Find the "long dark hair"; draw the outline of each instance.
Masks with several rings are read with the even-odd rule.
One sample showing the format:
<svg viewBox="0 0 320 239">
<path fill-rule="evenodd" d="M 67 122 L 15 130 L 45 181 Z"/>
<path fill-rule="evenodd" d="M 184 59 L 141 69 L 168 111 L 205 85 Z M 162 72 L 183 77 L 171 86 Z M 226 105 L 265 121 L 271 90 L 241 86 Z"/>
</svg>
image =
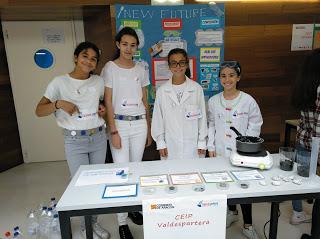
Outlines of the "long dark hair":
<svg viewBox="0 0 320 239">
<path fill-rule="evenodd" d="M 317 98 L 317 89 L 320 83 L 320 47 L 312 51 L 306 57 L 302 65 L 298 74 L 294 85 L 293 90 L 291 101 L 293 106 L 297 109 L 301 111 L 302 110 L 314 110 L 315 106 L 315 102 Z"/>
<path fill-rule="evenodd" d="M 129 27 L 124 27 L 119 31 L 115 37 L 115 42 L 121 43 L 120 42 L 121 40 L 124 35 L 128 35 L 133 37 L 135 38 L 137 42 L 137 46 L 139 46 L 139 40 L 138 36 L 136 32 L 133 28 Z M 116 52 L 113 58 L 113 60 L 116 60 L 120 55 L 120 51 L 116 46 Z"/>
<path fill-rule="evenodd" d="M 179 54 L 183 55 L 187 62 L 189 63 L 189 60 L 187 52 L 183 49 L 179 48 L 175 48 L 171 50 L 170 50 L 168 54 L 167 60 L 168 62 L 168 66 L 170 63 L 170 57 L 175 54 Z M 189 64 L 186 70 L 185 74 L 189 79 L 191 76 L 191 72 L 189 66 Z"/>
<path fill-rule="evenodd" d="M 100 56 L 100 51 L 99 49 L 94 43 L 86 41 L 81 43 L 75 48 L 74 52 L 74 56 L 78 57 L 80 53 L 84 50 L 91 49 L 95 51 L 97 59 L 97 63 L 99 62 Z"/>
</svg>

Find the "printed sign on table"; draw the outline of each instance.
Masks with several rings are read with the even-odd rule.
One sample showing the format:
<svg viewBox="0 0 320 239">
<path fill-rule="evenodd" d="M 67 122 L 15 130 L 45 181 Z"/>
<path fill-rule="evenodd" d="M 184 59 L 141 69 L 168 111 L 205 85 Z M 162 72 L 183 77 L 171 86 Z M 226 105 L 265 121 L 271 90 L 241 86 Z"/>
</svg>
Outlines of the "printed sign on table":
<svg viewBox="0 0 320 239">
<path fill-rule="evenodd" d="M 144 233 L 144 239 L 155 239 L 174 238 L 193 239 L 197 238 L 206 239 L 225 239 L 226 234 L 226 219 L 227 199 L 226 195 L 208 195 L 204 196 L 197 196 L 181 197 L 158 199 L 151 199 L 143 200 Z"/>
</svg>

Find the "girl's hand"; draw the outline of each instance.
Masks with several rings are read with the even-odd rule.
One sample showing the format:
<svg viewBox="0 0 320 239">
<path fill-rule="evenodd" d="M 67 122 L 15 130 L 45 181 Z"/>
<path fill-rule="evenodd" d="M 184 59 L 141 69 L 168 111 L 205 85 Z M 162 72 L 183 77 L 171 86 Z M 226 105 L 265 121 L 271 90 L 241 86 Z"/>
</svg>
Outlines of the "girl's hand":
<svg viewBox="0 0 320 239">
<path fill-rule="evenodd" d="M 206 150 L 204 149 L 198 149 L 198 155 L 200 156 L 204 156 L 205 158 Z"/>
<path fill-rule="evenodd" d="M 99 104 L 98 113 L 98 114 L 100 117 L 104 117 L 106 113 L 106 108 L 103 104 Z"/>
<path fill-rule="evenodd" d="M 58 100 L 58 102 L 56 104 L 57 108 L 60 109 L 61 109 L 68 113 L 70 116 L 74 114 L 75 113 L 79 113 L 79 111 L 78 107 L 74 104 L 68 101 L 62 100 Z"/>
<path fill-rule="evenodd" d="M 111 135 L 111 138 L 112 146 L 117 149 L 121 149 L 121 138 L 119 134 L 118 133 L 116 134 Z"/>
<path fill-rule="evenodd" d="M 153 139 L 152 138 L 151 133 L 148 132 L 147 136 L 146 145 L 144 146 L 149 147 L 152 143 Z"/>
<path fill-rule="evenodd" d="M 159 152 L 161 157 L 165 158 L 169 155 L 168 154 L 167 148 L 163 148 L 165 149 L 160 149 Z"/>
<path fill-rule="evenodd" d="M 209 151 L 208 154 L 209 152 L 209 157 L 216 157 L 216 152 L 214 151 Z"/>
</svg>

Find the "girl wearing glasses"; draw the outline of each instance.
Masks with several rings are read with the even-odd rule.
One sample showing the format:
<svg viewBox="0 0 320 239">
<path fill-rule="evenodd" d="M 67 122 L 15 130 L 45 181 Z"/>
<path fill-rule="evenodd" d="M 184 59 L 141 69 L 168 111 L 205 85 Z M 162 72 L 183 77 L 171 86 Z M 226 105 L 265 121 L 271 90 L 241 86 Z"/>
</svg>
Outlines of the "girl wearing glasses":
<svg viewBox="0 0 320 239">
<path fill-rule="evenodd" d="M 107 63 L 104 67 L 101 74 L 105 81 L 105 100 L 107 108 L 107 120 L 110 131 L 111 143 L 111 150 L 114 162 L 116 163 L 137 162 L 142 160 L 145 147 L 150 145 L 152 141 L 150 130 L 150 126 L 149 107 L 147 99 L 147 90 L 149 83 L 149 74 L 148 70 L 140 64 L 136 64 L 133 60 L 133 56 L 139 45 L 139 39 L 135 30 L 129 27 L 124 27 L 118 33 L 115 38 L 117 53 L 115 59 Z M 118 213 L 119 233 L 121 239 L 134 239 L 127 224 L 128 213 Z M 142 225 L 143 221 L 141 213 L 136 212 L 129 213 L 129 217 L 135 224 Z"/>
<path fill-rule="evenodd" d="M 159 152 L 162 159 L 186 159 L 197 158 L 205 155 L 206 145 L 207 129 L 206 112 L 203 91 L 202 87 L 197 83 L 189 78 L 190 74 L 188 57 L 186 51 L 183 49 L 176 48 L 171 50 L 168 55 L 168 60 L 169 68 L 172 73 L 172 78 L 157 90 L 153 113 L 151 133 L 154 140 L 156 141 Z"/>
<path fill-rule="evenodd" d="M 236 139 L 237 135 L 230 129 L 230 126 L 234 126 L 242 135 L 253 136 L 259 136 L 263 121 L 259 107 L 253 97 L 237 89 L 237 85 L 241 77 L 241 67 L 238 61 L 225 61 L 220 65 L 219 77 L 224 91 L 210 98 L 208 102 L 208 120 L 209 124 L 208 139 L 208 143 L 207 145 L 210 157 L 222 156 L 223 157 L 229 158 L 232 151 L 236 151 Z M 243 233 L 247 238 L 254 239 L 258 239 L 259 237 L 252 225 L 252 204 L 242 204 L 241 206 L 244 222 Z M 227 218 L 227 228 L 234 222 L 238 220 L 238 213 L 235 206 L 229 206 Z"/>
</svg>

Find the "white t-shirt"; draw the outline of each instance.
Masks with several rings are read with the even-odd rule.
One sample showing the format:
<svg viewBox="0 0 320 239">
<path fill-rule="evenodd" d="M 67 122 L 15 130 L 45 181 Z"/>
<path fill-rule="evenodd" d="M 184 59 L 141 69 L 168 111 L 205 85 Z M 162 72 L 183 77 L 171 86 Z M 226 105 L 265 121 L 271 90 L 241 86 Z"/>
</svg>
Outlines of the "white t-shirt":
<svg viewBox="0 0 320 239">
<path fill-rule="evenodd" d="M 149 74 L 148 69 L 144 67 L 140 64 L 137 64 L 133 67 L 129 69 L 119 67 L 113 61 L 109 61 L 102 70 L 101 75 L 105 82 L 105 86 L 112 89 L 112 101 L 113 109 L 115 114 L 135 116 L 137 115 L 141 115 L 146 113 L 145 107 L 142 101 L 142 88 L 150 84 L 149 79 Z"/>
<path fill-rule="evenodd" d="M 172 84 L 173 90 L 175 91 L 179 104 L 181 100 L 185 89 L 186 87 L 186 82 L 182 83 L 184 84 L 176 85 Z"/>
<path fill-rule="evenodd" d="M 88 79 L 84 80 L 75 79 L 69 76 L 69 74 L 64 75 L 55 77 L 49 84 L 44 95 L 48 99 L 52 102 L 59 100 L 63 100 L 71 102 L 77 106 L 80 112 L 79 113 L 75 113 L 71 116 L 60 108 L 55 113 L 57 124 L 61 127 L 70 130 L 84 130 L 99 127 L 105 123 L 104 119 L 98 116 L 99 99 L 103 99 L 104 93 L 104 84 L 103 79 L 99 76 L 95 75 L 91 75 Z"/>
</svg>

